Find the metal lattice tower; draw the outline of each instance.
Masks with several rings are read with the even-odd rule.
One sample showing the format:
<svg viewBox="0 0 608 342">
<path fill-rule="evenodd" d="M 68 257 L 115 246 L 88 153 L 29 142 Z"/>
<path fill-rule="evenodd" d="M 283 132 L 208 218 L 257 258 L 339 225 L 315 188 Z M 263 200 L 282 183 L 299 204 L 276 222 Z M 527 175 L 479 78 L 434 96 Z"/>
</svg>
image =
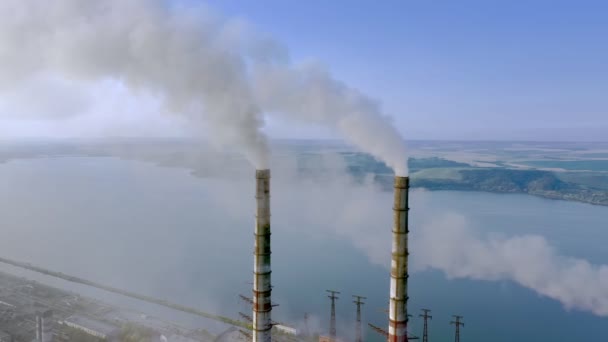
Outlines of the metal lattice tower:
<svg viewBox="0 0 608 342">
<path fill-rule="evenodd" d="M 336 294 L 340 294 L 340 292 L 331 290 L 326 290 L 326 291 L 331 294 L 327 297 L 331 299 L 331 308 L 330 329 L 330 336 L 332 339 L 332 341 L 335 341 L 337 335 L 336 332 L 336 327 L 335 306 L 335 300 L 339 299 L 340 298 L 336 296 Z"/>
<path fill-rule="evenodd" d="M 449 323 L 455 325 L 455 342 L 460 342 L 460 326 L 463 326 L 464 328 L 464 324 L 465 323 L 461 322 L 462 316 L 454 315 L 455 320 Z"/>
<path fill-rule="evenodd" d="M 361 320 L 361 305 L 365 304 L 362 300 L 368 298 L 360 296 L 354 295 L 353 296 L 356 300 L 352 302 L 357 305 L 356 322 L 356 342 L 362 342 Z"/>
<path fill-rule="evenodd" d="M 432 316 L 428 314 L 432 311 L 428 309 L 420 309 L 424 312 L 422 313 L 424 314 L 418 315 L 424 319 L 423 330 L 423 337 L 422 341 L 424 342 L 428 342 L 428 319 L 432 319 Z"/>
<path fill-rule="evenodd" d="M 304 317 L 305 331 L 306 336 L 309 336 L 310 334 L 308 326 L 308 320 L 309 316 L 308 313 L 304 313 Z"/>
</svg>

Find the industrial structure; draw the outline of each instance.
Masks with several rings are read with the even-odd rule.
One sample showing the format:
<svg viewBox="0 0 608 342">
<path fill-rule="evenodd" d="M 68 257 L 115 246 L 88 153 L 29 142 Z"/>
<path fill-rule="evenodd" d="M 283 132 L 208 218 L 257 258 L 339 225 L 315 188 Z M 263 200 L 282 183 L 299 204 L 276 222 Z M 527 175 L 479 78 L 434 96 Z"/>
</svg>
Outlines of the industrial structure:
<svg viewBox="0 0 608 342">
<path fill-rule="evenodd" d="M 283 340 L 294 337 L 312 337 L 308 325 L 308 314 L 305 314 L 304 331 L 285 325 L 273 322 L 271 318 L 272 305 L 271 263 L 270 183 L 270 169 L 255 171 L 256 183 L 256 207 L 254 237 L 254 260 L 252 297 L 238 296 L 252 307 L 252 315 L 240 312 L 241 321 L 207 313 L 163 300 L 118 289 L 61 273 L 47 270 L 30 264 L 11 260 L 0 257 L 0 262 L 77 283 L 95 287 L 107 291 L 149 302 L 185 312 L 212 319 L 234 326 L 234 333 L 254 342 L 273 342 L 272 332 L 275 332 L 274 340 Z M 389 308 L 382 310 L 388 314 L 389 322 L 387 330 L 369 323 L 370 328 L 382 335 L 390 342 L 405 342 L 419 338 L 407 335 L 409 318 L 407 307 L 408 301 L 408 235 L 409 191 L 410 177 L 394 176 L 394 195 L 390 284 Z M 114 332 L 112 325 L 104 326 L 89 320 L 85 317 L 73 316 L 60 321 L 62 325 L 83 331 L 91 335 L 105 338 Z M 37 312 L 36 319 L 36 341 L 48 342 L 52 334 L 47 323 L 52 315 L 51 311 Z M 336 328 L 336 301 L 340 292 L 332 290 L 326 290 L 331 301 L 331 310 L 329 326 L 329 336 L 319 336 L 319 340 L 336 342 L 338 338 Z M 356 306 L 356 323 L 355 342 L 363 342 L 362 329 L 361 308 L 366 297 L 353 295 Z M 432 319 L 429 309 L 422 309 L 424 322 L 422 338 L 423 342 L 429 342 L 428 319 Z M 460 342 L 460 327 L 465 325 L 461 320 L 462 316 L 454 316 L 455 320 L 449 323 L 455 325 L 455 341 Z"/>
<path fill-rule="evenodd" d="M 358 342 L 362 342 L 361 320 L 361 307 L 364 303 L 362 300 L 367 298 L 362 296 L 352 295 L 355 299 L 354 303 L 355 303 L 357 307 L 356 318 L 356 336 L 355 341 Z"/>
<path fill-rule="evenodd" d="M 388 339 L 389 335 L 388 332 L 381 328 L 373 324 L 369 323 L 368 322 L 369 327 L 376 332 L 385 337 Z"/>
<path fill-rule="evenodd" d="M 433 318 L 432 317 L 432 316 L 428 314 L 432 311 L 428 309 L 421 309 L 423 312 L 424 313 L 419 316 L 422 317 L 424 321 L 423 326 L 423 334 L 422 341 L 424 342 L 428 342 L 428 320 Z"/>
<path fill-rule="evenodd" d="M 335 341 L 337 335 L 336 328 L 336 322 L 335 305 L 335 301 L 340 298 L 336 296 L 336 294 L 340 294 L 340 292 L 332 290 L 325 290 L 331 294 L 327 297 L 331 299 L 331 306 L 330 327 L 330 336 L 329 336 L 332 341 Z"/>
<path fill-rule="evenodd" d="M 271 314 L 272 307 L 271 300 L 271 248 L 270 241 L 271 237 L 270 222 L 270 170 L 256 170 L 256 218 L 255 227 L 254 266 L 253 295 L 253 342 L 271 342 L 271 333 L 272 329 Z"/>
<path fill-rule="evenodd" d="M 451 321 L 450 324 L 453 324 L 455 327 L 455 342 L 460 342 L 460 327 L 463 326 L 464 328 L 464 323 L 460 320 L 463 318 L 462 316 L 454 315 L 454 321 Z"/>
<path fill-rule="evenodd" d="M 100 321 L 91 319 L 84 316 L 74 315 L 60 322 L 60 324 L 64 325 L 73 329 L 79 330 L 89 335 L 97 337 L 101 339 L 107 340 L 112 338 L 118 336 L 120 329 L 114 325 L 110 324 Z"/>
<path fill-rule="evenodd" d="M 407 342 L 407 326 L 408 322 L 407 303 L 408 299 L 407 292 L 408 270 L 408 213 L 409 177 L 395 176 L 394 185 L 394 222 L 393 229 L 390 292 L 388 339 L 389 342 Z"/>
<path fill-rule="evenodd" d="M 36 342 L 48 342 L 52 341 L 52 310 L 47 310 L 43 311 L 38 311 L 36 314 Z"/>
<path fill-rule="evenodd" d="M 304 316 L 304 334 L 305 336 L 309 336 L 310 334 L 309 326 L 308 325 L 308 321 L 309 317 L 308 313 L 305 313 Z"/>
</svg>

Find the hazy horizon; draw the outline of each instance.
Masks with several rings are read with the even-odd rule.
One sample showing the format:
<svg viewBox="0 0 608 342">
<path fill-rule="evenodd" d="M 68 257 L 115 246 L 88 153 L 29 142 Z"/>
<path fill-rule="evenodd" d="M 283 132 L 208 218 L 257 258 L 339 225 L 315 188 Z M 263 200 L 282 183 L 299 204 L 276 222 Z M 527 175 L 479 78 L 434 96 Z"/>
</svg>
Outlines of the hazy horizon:
<svg viewBox="0 0 608 342">
<path fill-rule="evenodd" d="M 608 131 L 608 63 L 608 48 L 600 42 L 608 32 L 608 23 L 601 14 L 608 10 L 606 3 L 594 1 L 562 2 L 489 3 L 471 0 L 460 4 L 419 4 L 390 1 L 379 4 L 364 1 L 327 3 L 318 1 L 286 5 L 280 1 L 268 1 L 262 6 L 245 1 L 210 1 L 205 2 L 213 13 L 237 31 L 245 29 L 244 39 L 262 39 L 262 46 L 279 58 L 289 58 L 298 64 L 321 64 L 348 85 L 375 99 L 406 140 L 603 141 Z M 157 95 L 144 91 L 130 92 L 118 78 L 83 82 L 49 70 L 41 70 L 35 77 L 2 85 L 0 89 L 0 135 L 5 137 L 189 136 L 210 134 L 210 130 L 195 131 L 188 120 L 165 112 Z M 261 130 L 271 138 L 343 138 L 340 133 L 323 125 L 294 123 L 265 114 Z M 202 3 L 187 0 L 159 1 L 170 6 L 197 9 Z"/>
</svg>

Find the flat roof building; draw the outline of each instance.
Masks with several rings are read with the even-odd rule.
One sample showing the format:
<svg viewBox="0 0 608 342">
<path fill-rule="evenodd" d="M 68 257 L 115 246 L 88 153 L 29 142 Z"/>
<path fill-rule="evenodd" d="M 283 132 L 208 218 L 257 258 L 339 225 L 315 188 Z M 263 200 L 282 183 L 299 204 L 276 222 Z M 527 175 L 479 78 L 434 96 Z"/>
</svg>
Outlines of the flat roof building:
<svg viewBox="0 0 608 342">
<path fill-rule="evenodd" d="M 284 325 L 278 324 L 277 324 L 273 327 L 278 331 L 286 334 L 293 335 L 298 335 L 298 330 L 295 328 Z"/>
<path fill-rule="evenodd" d="M 174 335 L 164 336 L 166 335 L 161 335 L 160 340 L 162 342 L 197 342 L 199 341 L 184 336 L 178 335 L 172 334 Z"/>
<path fill-rule="evenodd" d="M 113 325 L 91 319 L 81 316 L 70 316 L 61 323 L 69 327 L 83 331 L 88 334 L 104 339 L 109 340 L 119 335 L 120 329 Z"/>
</svg>

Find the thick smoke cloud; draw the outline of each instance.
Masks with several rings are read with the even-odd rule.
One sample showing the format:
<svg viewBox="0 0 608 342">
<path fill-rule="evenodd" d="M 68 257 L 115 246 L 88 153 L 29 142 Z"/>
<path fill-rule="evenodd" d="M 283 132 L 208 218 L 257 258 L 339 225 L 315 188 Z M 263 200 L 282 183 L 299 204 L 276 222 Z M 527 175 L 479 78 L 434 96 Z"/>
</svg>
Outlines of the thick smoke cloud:
<svg viewBox="0 0 608 342">
<path fill-rule="evenodd" d="M 50 75 L 41 75 L 24 82 L 14 84 L 12 88 L 8 88 L 0 95 L 0 113 L 3 113 L 3 117 L 10 119 L 35 120 L 49 117 L 58 121 L 64 121 L 73 117 L 86 110 L 91 100 L 88 93 L 83 90 L 83 84 L 76 82 L 70 82 L 64 79 L 54 77 Z M 36 94 L 35 100 L 32 100 L 32 94 Z M 63 100 L 58 102 L 58 97 Z"/>
<path fill-rule="evenodd" d="M 544 237 L 536 235 L 525 235 L 510 237 L 494 237 L 483 239 L 477 236 L 469 229 L 466 218 L 462 215 L 450 214 L 430 221 L 414 238 L 412 246 L 417 268 L 433 268 L 441 270 L 449 277 L 495 281 L 502 280 L 510 280 L 534 291 L 541 295 L 559 301 L 567 308 L 589 311 L 601 316 L 608 316 L 608 265 L 594 265 L 583 259 L 562 256 Z"/>
<path fill-rule="evenodd" d="M 295 67 L 290 64 L 286 48 L 265 36 L 257 34 L 241 20 L 225 20 L 211 12 L 208 8 L 177 5 L 159 0 L 101 1 L 58 0 L 54 1 L 9 0 L 0 2 L 0 42 L 0 92 L 14 89 L 18 83 L 27 82 L 41 73 L 51 72 L 70 80 L 101 82 L 109 79 L 121 81 L 132 93 L 147 93 L 162 99 L 165 111 L 184 115 L 215 143 L 238 147 L 257 168 L 268 167 L 268 142 L 262 131 L 265 111 L 301 122 L 320 124 L 331 127 L 356 146 L 383 161 L 401 175 L 406 175 L 406 159 L 402 139 L 386 117 L 381 114 L 378 103 L 333 78 L 328 72 L 317 67 Z M 27 93 L 40 99 L 42 90 Z"/>
<path fill-rule="evenodd" d="M 230 43 L 230 25 L 219 20 L 203 8 L 168 8 L 164 1 L 144 0 L 124 1 L 120 0 L 96 1 L 61 0 L 49 2 L 12 0 L 0 3 L 0 14 L 3 18 L 0 24 L 0 90 L 50 71 L 66 78 L 98 82 L 110 79 L 120 80 L 134 93 L 140 92 L 153 94 L 162 99 L 167 111 L 186 115 L 194 123 L 207 127 L 207 133 L 215 143 L 238 146 L 258 169 L 267 167 L 268 149 L 266 139 L 260 130 L 263 124 L 263 116 L 255 101 L 247 80 L 246 61 Z"/>
<path fill-rule="evenodd" d="M 369 153 L 385 163 L 394 170 L 397 175 L 403 176 L 407 175 L 407 162 L 404 142 L 388 117 L 382 115 L 379 104 L 358 91 L 333 78 L 328 71 L 317 65 L 306 65 L 294 67 L 283 65 L 266 65 L 259 68 L 255 74 L 255 90 L 262 105 L 268 110 L 299 122 L 311 122 L 329 126 L 336 130 L 347 140 L 365 152 Z"/>
</svg>

